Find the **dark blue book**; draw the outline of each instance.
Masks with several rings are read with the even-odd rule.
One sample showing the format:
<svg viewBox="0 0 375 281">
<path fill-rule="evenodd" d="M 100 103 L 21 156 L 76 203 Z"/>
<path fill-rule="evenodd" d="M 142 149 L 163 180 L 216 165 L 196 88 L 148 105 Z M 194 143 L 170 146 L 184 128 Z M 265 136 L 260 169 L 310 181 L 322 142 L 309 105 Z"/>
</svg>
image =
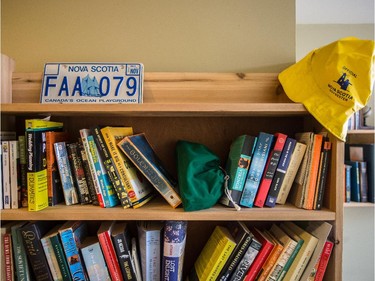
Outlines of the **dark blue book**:
<svg viewBox="0 0 375 281">
<path fill-rule="evenodd" d="M 292 138 L 288 137 L 285 144 L 277 167 L 276 172 L 272 181 L 265 203 L 265 205 L 269 207 L 273 207 L 276 205 L 276 201 L 287 170 L 289 166 L 290 160 L 292 156 L 294 149 L 296 145 L 296 140 Z"/>
<path fill-rule="evenodd" d="M 254 201 L 263 173 L 268 157 L 271 148 L 273 143 L 274 135 L 268 133 L 260 132 L 258 138 L 256 145 L 251 162 L 249 170 L 244 187 L 240 201 L 240 205 L 246 207 L 253 207 Z"/>
<path fill-rule="evenodd" d="M 345 161 L 345 164 L 349 165 L 352 167 L 351 170 L 351 201 L 357 202 L 361 202 L 360 185 L 360 176 L 359 163 L 356 161 Z"/>
</svg>

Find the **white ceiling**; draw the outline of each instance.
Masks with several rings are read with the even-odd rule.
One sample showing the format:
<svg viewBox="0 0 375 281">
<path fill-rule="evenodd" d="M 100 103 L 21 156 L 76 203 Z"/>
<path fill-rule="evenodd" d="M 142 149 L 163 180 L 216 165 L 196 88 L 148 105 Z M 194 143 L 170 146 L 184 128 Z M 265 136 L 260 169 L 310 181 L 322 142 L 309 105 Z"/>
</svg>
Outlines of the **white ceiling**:
<svg viewBox="0 0 375 281">
<path fill-rule="evenodd" d="M 374 6 L 374 0 L 296 0 L 296 23 L 299 24 L 369 24 L 374 23 Z"/>
</svg>

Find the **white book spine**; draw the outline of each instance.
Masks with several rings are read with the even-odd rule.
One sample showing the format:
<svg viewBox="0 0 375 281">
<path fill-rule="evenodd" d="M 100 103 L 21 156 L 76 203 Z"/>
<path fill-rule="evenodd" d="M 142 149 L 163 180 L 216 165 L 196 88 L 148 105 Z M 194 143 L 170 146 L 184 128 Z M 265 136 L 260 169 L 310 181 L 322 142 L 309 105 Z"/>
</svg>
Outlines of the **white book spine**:
<svg viewBox="0 0 375 281">
<path fill-rule="evenodd" d="M 18 181 L 18 175 L 19 151 L 18 141 L 16 140 L 11 140 L 13 141 L 9 141 L 10 161 L 10 169 L 11 201 L 11 208 L 14 209 L 18 209 L 19 207 L 19 191 L 20 185 Z"/>
<path fill-rule="evenodd" d="M 11 193 L 10 188 L 11 190 L 10 183 L 10 167 L 9 160 L 10 162 L 9 153 L 9 141 L 2 141 L 2 172 L 3 198 L 3 204 L 4 209 L 10 209 L 11 207 Z"/>
</svg>

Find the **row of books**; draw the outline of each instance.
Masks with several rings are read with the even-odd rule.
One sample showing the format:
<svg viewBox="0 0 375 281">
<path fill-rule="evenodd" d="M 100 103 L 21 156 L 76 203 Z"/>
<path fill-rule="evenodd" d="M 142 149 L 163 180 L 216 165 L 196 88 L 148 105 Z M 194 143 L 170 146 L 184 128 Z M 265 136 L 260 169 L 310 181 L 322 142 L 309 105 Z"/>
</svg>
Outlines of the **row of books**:
<svg viewBox="0 0 375 281">
<path fill-rule="evenodd" d="M 345 143 L 345 187 L 344 198 L 345 202 L 375 202 L 374 181 L 374 160 L 375 162 L 374 144 L 353 144 Z"/>
<path fill-rule="evenodd" d="M 366 120 L 367 118 L 371 118 L 371 114 L 373 116 L 371 107 L 367 106 L 357 111 L 351 115 L 347 122 L 347 126 L 348 130 L 357 130 L 374 129 L 374 126 L 368 125 L 367 124 Z"/>
<path fill-rule="evenodd" d="M 188 277 L 188 281 L 203 280 L 273 280 L 322 280 L 333 248 L 333 243 L 329 237 L 332 227 L 328 222 L 309 222 L 301 225 L 291 222 L 282 222 L 278 224 L 273 223 L 269 228 L 262 229 L 247 225 L 241 222 L 231 222 L 226 225 L 220 225 L 216 226 L 197 259 Z"/>
<path fill-rule="evenodd" d="M 152 281 L 163 280 L 182 280 L 182 274 L 184 250 L 186 242 L 187 221 L 166 221 L 138 222 L 136 226 L 137 234 L 133 235 L 128 222 L 120 221 L 106 221 L 97 226 L 90 226 L 84 221 L 68 221 L 64 223 L 56 224 L 52 222 L 43 221 L 23 222 L 9 222 L 1 227 L 2 251 L 3 262 L 2 273 L 6 280 L 35 280 L 39 281 L 82 280 L 100 281 L 107 280 L 148 280 Z"/>
<path fill-rule="evenodd" d="M 227 171 L 230 177 L 228 189 L 220 202 L 227 206 L 239 205 L 245 207 L 273 207 L 277 204 L 285 204 L 287 199 L 299 208 L 310 209 L 321 209 L 322 205 L 330 158 L 331 144 L 326 133 L 302 132 L 291 136 L 281 133 L 272 134 L 261 131 L 258 136 L 244 135 L 240 136 L 232 142 L 226 166 Z"/>
<path fill-rule="evenodd" d="M 4 200 L 4 208 L 28 207 L 28 211 L 37 211 L 63 202 L 67 205 L 82 204 L 94 204 L 105 208 L 120 205 L 124 208 L 138 208 L 150 201 L 155 195 L 156 189 L 174 209 L 182 203 L 177 187 L 177 181 L 165 170 L 144 134 L 133 134 L 133 127 L 123 127 L 99 126 L 88 129 L 84 128 L 79 130 L 80 138 L 72 140 L 68 132 L 63 131 L 63 123 L 39 119 L 27 119 L 25 123 L 25 136 L 21 135 L 15 141 L 19 153 L 18 176 L 11 175 L 4 171 L 11 171 L 6 166 L 5 156 L 2 161 L 3 171 L 2 177 Z M 20 203 L 16 205 L 7 204 L 11 196 L 10 192 L 13 188 L 10 181 L 17 185 L 18 194 L 13 194 L 13 198 Z"/>
</svg>

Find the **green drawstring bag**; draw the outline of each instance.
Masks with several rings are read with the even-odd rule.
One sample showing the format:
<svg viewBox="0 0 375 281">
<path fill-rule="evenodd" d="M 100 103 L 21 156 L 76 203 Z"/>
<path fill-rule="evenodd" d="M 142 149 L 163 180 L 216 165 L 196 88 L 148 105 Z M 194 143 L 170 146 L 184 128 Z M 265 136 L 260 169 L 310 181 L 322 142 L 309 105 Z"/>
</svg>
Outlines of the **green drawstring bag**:
<svg viewBox="0 0 375 281">
<path fill-rule="evenodd" d="M 183 205 L 184 211 L 195 211 L 209 208 L 216 204 L 223 194 L 224 184 L 227 178 L 225 172 L 220 166 L 220 158 L 216 155 L 205 146 L 201 144 L 179 140 L 176 145 L 177 161 L 178 178 L 180 193 Z"/>
</svg>

